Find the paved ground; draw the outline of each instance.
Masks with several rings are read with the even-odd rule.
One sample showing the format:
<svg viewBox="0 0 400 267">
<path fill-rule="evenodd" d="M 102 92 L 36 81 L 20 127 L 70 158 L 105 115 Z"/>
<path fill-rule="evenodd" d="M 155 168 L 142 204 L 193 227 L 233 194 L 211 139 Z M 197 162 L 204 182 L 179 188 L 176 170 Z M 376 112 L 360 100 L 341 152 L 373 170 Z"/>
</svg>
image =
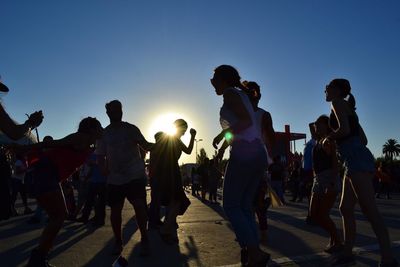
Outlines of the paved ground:
<svg viewBox="0 0 400 267">
<path fill-rule="evenodd" d="M 123 254 L 129 261 L 129 266 L 158 266 L 162 267 L 195 266 L 239 266 L 240 252 L 229 224 L 224 218 L 221 206 L 203 203 L 196 198 L 190 196 L 192 203 L 186 214 L 179 219 L 179 245 L 174 246 L 163 244 L 156 231 L 150 231 L 152 255 L 146 258 L 139 257 L 137 244 L 139 239 L 139 235 L 134 219 L 134 213 L 132 207 L 126 203 L 123 213 L 124 236 L 126 244 Z M 327 256 L 321 252 L 327 241 L 327 236 L 317 227 L 306 225 L 304 221 L 306 214 L 306 203 L 295 203 L 279 208 L 269 210 L 269 240 L 262 248 L 272 254 L 273 261 L 269 266 L 327 266 Z M 109 221 L 104 227 L 96 229 L 73 222 L 66 222 L 64 227 L 57 239 L 56 244 L 51 254 L 51 262 L 59 267 L 86 266 L 100 267 L 105 266 L 110 267 L 114 258 L 111 254 L 113 243 L 111 227 Z M 0 266 L 24 266 L 31 250 L 37 244 L 39 235 L 44 224 L 30 225 L 26 223 L 28 216 L 19 216 L 7 221 L 0 221 Z M 358 232 L 357 243 L 357 266 L 376 266 L 379 259 L 377 243 L 373 233 L 365 219 L 358 209 L 357 214 L 357 228 Z M 379 206 L 388 227 L 397 257 L 400 258 L 400 195 L 395 195 L 392 200 L 378 200 Z M 332 212 L 336 223 L 340 228 L 340 217 L 336 207 Z M 32 208 L 36 204 L 31 202 Z"/>
</svg>

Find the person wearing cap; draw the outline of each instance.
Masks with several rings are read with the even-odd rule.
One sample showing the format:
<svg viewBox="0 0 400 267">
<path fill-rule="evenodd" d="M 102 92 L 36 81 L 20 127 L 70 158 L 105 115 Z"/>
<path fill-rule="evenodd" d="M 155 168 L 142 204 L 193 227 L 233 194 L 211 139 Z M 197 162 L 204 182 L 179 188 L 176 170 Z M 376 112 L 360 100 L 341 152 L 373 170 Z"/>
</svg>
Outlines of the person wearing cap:
<svg viewBox="0 0 400 267">
<path fill-rule="evenodd" d="M 17 124 L 13 121 L 5 110 L 3 106 L 0 101 L 0 129 L 5 135 L 13 140 L 17 140 L 23 137 L 32 129 L 38 127 L 41 123 L 43 119 L 42 111 L 37 111 L 31 114 L 27 120 L 22 124 Z M 8 181 L 11 175 L 10 169 L 5 152 L 1 149 L 0 156 L 0 194 L 1 198 L 0 205 L 0 220 L 7 219 L 11 216 L 11 202 Z M 0 92 L 6 93 L 9 92 L 9 88 L 4 84 L 0 80 Z"/>
<path fill-rule="evenodd" d="M 14 140 L 17 140 L 21 138 L 32 129 L 36 128 L 41 124 L 43 120 L 43 116 L 42 111 L 37 111 L 29 115 L 29 118 L 22 124 L 17 124 L 13 121 L 5 110 L 2 104 L 0 102 L 0 130 L 8 137 Z M 5 93 L 9 92 L 9 88 L 0 81 L 0 91 Z"/>
</svg>

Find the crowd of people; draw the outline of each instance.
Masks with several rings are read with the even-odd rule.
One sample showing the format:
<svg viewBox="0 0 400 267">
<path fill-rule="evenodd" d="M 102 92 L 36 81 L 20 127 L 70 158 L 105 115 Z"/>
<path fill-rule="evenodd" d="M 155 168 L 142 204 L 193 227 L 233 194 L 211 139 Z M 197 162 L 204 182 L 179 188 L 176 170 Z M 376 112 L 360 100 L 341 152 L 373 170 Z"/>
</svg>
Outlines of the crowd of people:
<svg viewBox="0 0 400 267">
<path fill-rule="evenodd" d="M 303 163 L 294 161 L 288 170 L 277 151 L 272 117 L 269 112 L 259 107 L 261 92 L 259 85 L 252 81 L 243 81 L 235 67 L 222 65 L 216 68 L 210 81 L 217 96 L 224 98 L 220 112 L 221 131 L 212 142 L 218 154 L 212 159 L 207 159 L 192 171 L 192 193 L 205 201 L 207 192 L 211 203 L 218 203 L 217 191 L 223 179 L 222 205 L 224 212 L 232 227 L 241 250 L 241 261 L 244 266 L 253 267 L 267 266 L 271 255 L 260 248 L 260 235 L 265 234 L 268 228 L 266 211 L 269 205 L 269 194 L 272 190 L 284 204 L 286 184 L 292 192 L 292 201 L 302 201 L 305 196 L 309 202 L 309 219 L 329 233 L 330 239 L 324 251 L 332 254 L 331 265 L 335 266 L 354 262 L 353 248 L 356 235 L 354 208 L 357 201 L 376 234 L 381 250 L 381 267 L 399 266 L 393 255 L 388 232 L 376 205 L 373 181 L 375 170 L 374 158 L 366 146 L 368 141 L 359 122 L 349 81 L 344 79 L 334 79 L 325 87 L 326 101 L 332 104 L 330 116 L 322 115 L 311 125 L 312 139 L 306 146 Z M 179 119 L 173 123 L 177 130 L 175 136 L 159 132 L 155 135 L 155 142 L 147 142 L 138 127 L 122 120 L 123 112 L 121 101 L 114 100 L 104 105 L 111 124 L 104 128 L 96 118 L 86 117 L 80 123 L 77 131 L 57 140 L 50 137 L 31 145 L 5 145 L 0 155 L 1 171 L 1 219 L 7 219 L 12 215 L 17 193 L 21 195 L 25 208 L 24 213 L 31 213 L 26 200 L 26 195 L 36 199 L 38 206 L 32 219 L 40 220 L 43 212 L 47 213 L 48 221 L 41 235 L 38 246 L 33 249 L 28 263 L 29 267 L 51 266 L 47 256 L 66 218 L 83 223 L 91 221 L 98 227 L 104 225 L 106 218 L 105 207 L 107 203 L 111 210 L 110 219 L 115 242 L 113 253 L 119 255 L 123 251 L 125 242 L 121 236 L 122 210 L 126 199 L 133 206 L 140 235 L 140 255 L 145 256 L 151 254 L 148 233 L 149 228 L 157 229 L 161 238 L 168 244 L 177 244 L 177 217 L 183 215 L 191 204 L 186 194 L 178 160 L 183 153 L 191 154 L 195 142 L 196 130 L 190 129 L 190 140 L 188 146 L 180 139 L 190 128 L 185 120 Z M 0 104 L 0 130 L 15 141 L 40 125 L 44 117 L 41 111 L 32 113 L 24 124 L 19 125 L 14 122 Z M 330 212 L 339 194 L 344 234 L 340 234 L 330 216 Z M 227 147 L 231 152 L 224 173 L 219 166 Z M 151 188 L 151 203 L 148 209 L 146 187 L 148 180 Z M 71 178 L 77 183 L 78 199 L 76 204 Z M 150 153 L 148 172 L 146 171 L 145 154 Z M 163 221 L 160 210 L 162 206 L 166 207 L 166 213 Z M 9 91 L 4 84 L 0 82 L 0 91 Z M 11 154 L 13 159 L 13 172 L 8 163 Z M 93 207 L 95 216 L 90 219 Z M 10 180 L 13 191 L 9 192 Z"/>
</svg>

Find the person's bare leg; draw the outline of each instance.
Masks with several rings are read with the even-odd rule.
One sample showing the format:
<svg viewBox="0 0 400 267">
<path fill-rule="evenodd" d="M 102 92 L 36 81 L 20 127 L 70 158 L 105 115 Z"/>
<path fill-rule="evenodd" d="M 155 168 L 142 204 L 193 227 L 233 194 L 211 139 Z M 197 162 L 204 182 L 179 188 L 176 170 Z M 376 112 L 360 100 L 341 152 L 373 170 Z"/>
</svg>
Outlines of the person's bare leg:
<svg viewBox="0 0 400 267">
<path fill-rule="evenodd" d="M 111 213 L 110 220 L 112 228 L 116 242 L 116 245 L 121 247 L 121 249 L 123 245 L 122 236 L 121 226 L 122 222 L 122 211 L 124 203 L 123 201 L 122 203 L 118 203 L 111 206 Z"/>
<path fill-rule="evenodd" d="M 47 254 L 50 250 L 56 237 L 62 226 L 67 213 L 65 204 L 64 197 L 61 190 L 57 191 L 51 192 L 45 194 L 37 198 L 38 204 L 45 210 L 49 217 L 49 221 L 47 225 L 44 229 L 41 236 L 39 245 L 38 250 L 43 254 Z"/>
<path fill-rule="evenodd" d="M 330 235 L 330 241 L 329 245 L 332 246 L 340 245 L 342 242 L 342 240 L 338 234 L 338 232 L 335 224 L 331 218 L 330 217 L 330 212 L 336 200 L 337 194 L 336 192 L 326 192 L 322 197 L 319 207 L 319 219 L 318 219 L 322 228 L 326 230 Z"/>
<path fill-rule="evenodd" d="M 373 173 L 356 173 L 351 176 L 350 180 L 355 193 L 356 193 L 361 209 L 363 213 L 371 224 L 380 245 L 381 251 L 382 262 L 391 262 L 394 260 L 391 248 L 391 244 L 388 232 L 383 220 L 377 207 L 374 195 L 374 191 L 372 181 Z"/>
<path fill-rule="evenodd" d="M 165 222 L 164 226 L 160 229 L 161 231 L 161 233 L 167 233 L 171 234 L 171 233 L 175 232 L 175 225 L 176 219 L 179 213 L 180 203 L 181 202 L 175 201 L 171 201 L 170 205 L 168 207 L 168 215 Z"/>
<path fill-rule="evenodd" d="M 134 208 L 136 216 L 136 219 L 139 230 L 140 231 L 142 240 L 147 240 L 147 223 L 148 219 L 147 212 L 147 207 L 145 201 L 141 199 L 136 199 L 138 200 L 134 200 L 132 204 Z"/>
<path fill-rule="evenodd" d="M 355 240 L 356 232 L 356 224 L 354 212 L 354 209 L 357 202 L 357 199 L 350 181 L 347 177 L 343 179 L 343 184 L 341 200 L 340 205 L 340 211 L 342 215 L 342 219 L 344 236 L 344 255 L 351 255 Z"/>
</svg>

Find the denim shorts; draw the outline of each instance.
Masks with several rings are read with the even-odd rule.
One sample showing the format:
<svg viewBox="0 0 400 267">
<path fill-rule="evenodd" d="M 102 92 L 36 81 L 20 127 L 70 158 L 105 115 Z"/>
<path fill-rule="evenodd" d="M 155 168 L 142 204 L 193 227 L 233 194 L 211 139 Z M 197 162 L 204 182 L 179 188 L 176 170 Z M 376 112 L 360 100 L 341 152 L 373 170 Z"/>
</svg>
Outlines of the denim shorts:
<svg viewBox="0 0 400 267">
<path fill-rule="evenodd" d="M 328 191 L 339 192 L 340 190 L 340 181 L 339 177 L 337 173 L 331 169 L 329 169 L 319 173 L 314 177 L 312 191 L 313 194 L 324 194 Z"/>
<path fill-rule="evenodd" d="M 337 146 L 337 151 L 338 157 L 340 161 L 345 169 L 345 175 L 350 176 L 355 173 L 360 172 L 375 172 L 375 161 L 374 157 L 368 148 L 363 144 L 358 136 L 353 136 L 355 137 L 350 137 L 340 142 Z"/>
</svg>

